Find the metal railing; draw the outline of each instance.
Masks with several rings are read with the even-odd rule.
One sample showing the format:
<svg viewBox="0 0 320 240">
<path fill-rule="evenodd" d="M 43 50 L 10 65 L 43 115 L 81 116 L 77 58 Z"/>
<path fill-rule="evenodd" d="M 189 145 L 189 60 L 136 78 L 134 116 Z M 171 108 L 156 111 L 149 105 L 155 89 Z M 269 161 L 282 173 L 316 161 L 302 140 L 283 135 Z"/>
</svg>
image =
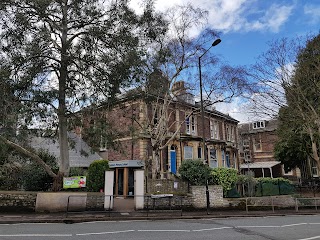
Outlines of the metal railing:
<svg viewBox="0 0 320 240">
<path fill-rule="evenodd" d="M 91 213 L 95 212 L 104 213 L 108 213 L 110 218 L 112 209 L 112 205 L 114 201 L 114 196 L 112 195 L 93 196 L 87 195 L 70 195 L 68 197 L 66 211 L 66 216 L 67 218 L 69 214 L 82 213 Z"/>
<path fill-rule="evenodd" d="M 316 211 L 318 211 L 318 207 L 320 207 L 320 198 L 296 198 L 295 201 L 296 202 L 295 207 L 297 213 L 299 210 L 299 208 L 315 208 Z"/>
<path fill-rule="evenodd" d="M 247 214 L 249 211 L 249 207 L 261 208 L 262 207 L 271 207 L 273 213 L 274 211 L 275 213 L 275 209 L 274 198 L 272 197 L 253 197 L 251 198 L 246 198 L 246 210 Z M 261 204 L 257 203 L 257 199 L 261 199 L 263 200 Z M 253 200 L 254 202 L 254 204 L 249 204 L 250 200 Z M 266 202 L 266 199 L 271 200 Z"/>
<path fill-rule="evenodd" d="M 148 217 L 150 213 L 154 213 L 169 212 L 167 211 L 174 212 L 179 212 L 181 217 L 183 213 L 183 201 L 185 197 L 180 195 L 166 194 L 154 195 L 150 194 L 152 195 L 146 195 L 144 196 L 145 202 L 145 210 L 147 214 L 147 218 Z"/>
<path fill-rule="evenodd" d="M 272 196 L 268 197 L 256 197 L 246 198 L 246 210 L 247 214 L 249 212 L 249 208 L 255 208 L 260 210 L 263 208 L 271 208 L 272 212 L 274 213 L 276 208 L 277 209 L 295 209 L 296 212 L 303 208 L 313 208 L 317 211 L 320 206 L 320 198 L 293 198 L 294 203 L 293 201 L 290 205 L 290 203 L 284 203 L 280 201 L 282 200 L 277 197 L 279 196 Z M 261 201 L 258 200 L 261 199 Z"/>
</svg>

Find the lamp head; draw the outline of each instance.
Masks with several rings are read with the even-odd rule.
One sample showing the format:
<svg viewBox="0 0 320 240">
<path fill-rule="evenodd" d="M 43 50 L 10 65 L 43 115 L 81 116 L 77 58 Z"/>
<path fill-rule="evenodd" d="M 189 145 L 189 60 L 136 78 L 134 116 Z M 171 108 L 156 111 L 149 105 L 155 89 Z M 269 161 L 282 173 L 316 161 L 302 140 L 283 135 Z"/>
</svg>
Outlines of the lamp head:
<svg viewBox="0 0 320 240">
<path fill-rule="evenodd" d="M 221 42 L 221 39 L 217 39 L 212 43 L 212 47 L 216 46 L 217 45 Z"/>
</svg>

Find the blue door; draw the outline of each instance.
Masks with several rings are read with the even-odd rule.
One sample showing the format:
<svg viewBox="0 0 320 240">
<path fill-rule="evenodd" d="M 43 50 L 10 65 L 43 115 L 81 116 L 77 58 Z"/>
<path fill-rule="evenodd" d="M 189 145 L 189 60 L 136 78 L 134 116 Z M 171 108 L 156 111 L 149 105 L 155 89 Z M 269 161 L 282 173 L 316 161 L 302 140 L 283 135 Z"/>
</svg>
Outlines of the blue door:
<svg viewBox="0 0 320 240">
<path fill-rule="evenodd" d="M 176 151 L 174 150 L 170 150 L 170 154 L 171 164 L 170 163 L 171 167 L 171 172 L 175 174 L 176 174 Z"/>
</svg>

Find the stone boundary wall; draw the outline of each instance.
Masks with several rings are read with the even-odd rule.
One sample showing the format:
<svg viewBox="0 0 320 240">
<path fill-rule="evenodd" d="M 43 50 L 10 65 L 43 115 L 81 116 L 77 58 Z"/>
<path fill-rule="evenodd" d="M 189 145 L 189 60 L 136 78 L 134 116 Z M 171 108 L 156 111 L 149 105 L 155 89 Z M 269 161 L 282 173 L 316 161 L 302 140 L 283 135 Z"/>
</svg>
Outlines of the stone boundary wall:
<svg viewBox="0 0 320 240">
<path fill-rule="evenodd" d="M 87 194 L 86 209 L 89 210 L 104 210 L 104 206 L 105 198 L 104 193 L 98 193 L 88 192 Z"/>
<path fill-rule="evenodd" d="M 0 212 L 8 212 L 23 211 L 28 212 L 32 211 L 47 212 L 53 212 L 66 211 L 68 199 L 70 195 L 69 202 L 69 210 L 99 210 L 104 209 L 104 193 L 96 192 L 81 192 L 77 193 L 59 192 L 55 193 L 51 192 L 38 192 L 16 191 L 0 191 Z"/>
<path fill-rule="evenodd" d="M 154 198 L 149 195 L 147 195 L 146 197 L 145 195 L 144 208 L 147 209 L 170 209 L 175 210 L 173 209 L 189 208 L 193 207 L 192 204 L 192 198 L 189 196 L 183 196 L 175 195 L 171 197 L 166 197 Z"/>
<path fill-rule="evenodd" d="M 206 208 L 207 204 L 206 191 L 206 187 L 204 186 L 191 186 L 192 198 L 192 204 L 194 208 L 198 208 L 203 209 L 201 208 Z M 214 185 L 209 185 L 208 187 L 209 193 L 209 197 L 210 207 L 223 207 L 223 190 L 222 186 Z"/>
<path fill-rule="evenodd" d="M 35 211 L 37 192 L 33 192 L 15 191 L 0 191 L 0 211 Z"/>
<path fill-rule="evenodd" d="M 180 180 L 162 179 L 146 179 L 145 183 L 146 185 L 146 193 L 149 194 L 159 194 L 163 193 L 180 194 L 185 194 L 189 192 L 189 186 L 188 182 Z"/>
<path fill-rule="evenodd" d="M 210 207 L 215 208 L 246 209 L 246 201 L 252 207 L 256 207 L 271 206 L 271 198 L 275 206 L 283 208 L 295 206 L 295 198 L 289 195 L 265 197 L 235 198 L 223 198 L 223 191 L 221 186 L 209 186 Z M 206 209 L 206 191 L 205 186 L 190 186 L 191 193 L 183 195 L 172 195 L 156 198 L 152 198 L 151 195 L 144 195 L 144 203 L 145 209 L 193 209 Z M 43 194 L 35 192 L 0 191 L 0 212 L 29 211 L 36 211 L 36 202 L 37 196 Z M 81 194 L 73 193 L 75 196 L 70 198 L 70 202 L 73 206 L 68 210 L 72 210 L 80 204 L 80 211 L 88 210 L 92 210 L 92 211 L 104 209 L 104 193 L 87 193 L 81 192 Z M 66 201 L 63 203 L 59 201 L 63 206 L 62 208 L 65 212 Z M 62 192 L 52 193 L 51 194 L 59 196 Z M 47 207 L 54 207 L 48 202 L 46 203 Z M 47 208 L 46 211 L 55 210 Z"/>
<path fill-rule="evenodd" d="M 145 204 L 144 202 L 145 209 L 177 209 L 186 208 L 203 209 L 207 207 L 206 188 L 205 186 L 190 186 L 190 193 L 184 195 L 180 195 L 167 196 L 164 194 L 159 194 L 159 196 L 164 195 L 164 196 L 158 198 L 157 195 L 151 196 L 153 195 L 146 195 L 145 198 Z M 223 189 L 221 186 L 213 185 L 208 185 L 209 194 L 210 208 L 224 207 L 223 194 Z"/>
</svg>

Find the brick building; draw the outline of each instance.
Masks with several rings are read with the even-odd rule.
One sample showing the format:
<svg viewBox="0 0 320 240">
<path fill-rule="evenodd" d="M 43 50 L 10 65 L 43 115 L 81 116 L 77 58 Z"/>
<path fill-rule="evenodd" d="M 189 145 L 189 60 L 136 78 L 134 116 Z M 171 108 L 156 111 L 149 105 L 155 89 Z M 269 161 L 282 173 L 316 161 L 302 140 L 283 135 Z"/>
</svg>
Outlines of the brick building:
<svg viewBox="0 0 320 240">
<path fill-rule="evenodd" d="M 284 171 L 281 162 L 275 160 L 274 153 L 274 147 L 277 140 L 277 136 L 276 131 L 278 123 L 278 120 L 274 119 L 269 120 L 264 120 L 241 124 L 238 125 L 239 149 L 240 171 L 245 174 L 250 171 L 253 172 L 255 177 L 283 177 L 293 178 L 293 176 L 297 176 L 301 174 L 298 169 L 287 172 Z"/>
<path fill-rule="evenodd" d="M 103 116 L 111 129 L 116 133 L 117 137 L 114 142 L 113 146 L 109 146 L 101 142 L 99 155 L 103 158 L 109 160 L 110 167 L 115 169 L 115 195 L 130 195 L 134 193 L 133 184 L 134 181 L 133 176 L 134 169 L 140 168 L 144 168 L 146 172 L 146 176 L 151 177 L 152 160 L 154 153 L 151 142 L 155 140 L 155 134 L 166 133 L 161 141 L 161 151 L 159 151 L 159 175 L 156 177 L 166 178 L 170 178 L 177 173 L 182 161 L 189 159 L 204 159 L 203 138 L 203 130 L 205 131 L 205 139 L 207 151 L 207 155 L 206 160 L 210 167 L 229 167 L 238 169 L 237 130 L 238 121 L 216 110 L 211 106 L 205 107 L 205 117 L 204 121 L 205 129 L 202 128 L 200 109 L 200 103 L 196 102 L 193 96 L 185 91 L 184 86 L 184 82 L 177 82 L 173 89 L 174 90 L 182 89 L 181 94 L 174 96 L 173 95 L 168 99 L 161 99 L 152 97 L 144 91 L 140 90 L 135 90 L 118 98 L 118 102 L 110 106 L 101 106 L 95 111 L 103 112 Z M 164 124 L 159 127 L 159 123 L 165 119 Z M 154 132 L 153 128 L 157 128 Z M 162 107 L 166 104 L 167 107 Z"/>
</svg>

